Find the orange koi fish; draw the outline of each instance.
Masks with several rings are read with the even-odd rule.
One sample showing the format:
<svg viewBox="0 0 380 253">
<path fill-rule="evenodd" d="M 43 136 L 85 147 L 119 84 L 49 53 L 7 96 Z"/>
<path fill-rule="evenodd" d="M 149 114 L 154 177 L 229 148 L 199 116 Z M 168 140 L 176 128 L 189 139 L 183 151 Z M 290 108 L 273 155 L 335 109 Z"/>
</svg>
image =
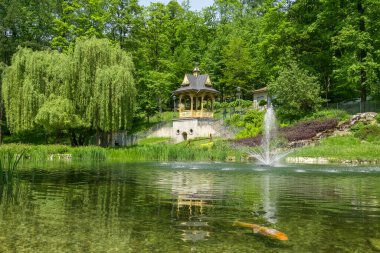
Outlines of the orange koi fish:
<svg viewBox="0 0 380 253">
<path fill-rule="evenodd" d="M 274 229 L 270 228 L 269 228 L 255 224 L 245 223 L 246 222 L 235 221 L 233 224 L 233 226 L 243 227 L 244 228 L 248 228 L 252 229 L 253 232 L 270 238 L 279 240 L 283 241 L 287 241 L 288 240 L 288 236 L 284 233 Z"/>
</svg>

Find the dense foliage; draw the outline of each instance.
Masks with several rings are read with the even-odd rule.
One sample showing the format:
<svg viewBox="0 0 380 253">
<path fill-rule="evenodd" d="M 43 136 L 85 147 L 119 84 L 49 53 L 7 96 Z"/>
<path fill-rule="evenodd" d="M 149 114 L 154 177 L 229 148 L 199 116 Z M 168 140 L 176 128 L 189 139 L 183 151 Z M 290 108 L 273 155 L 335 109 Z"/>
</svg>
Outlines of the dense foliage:
<svg viewBox="0 0 380 253">
<path fill-rule="evenodd" d="M 293 61 L 289 65 L 281 69 L 277 79 L 269 84 L 269 92 L 274 95 L 272 102 L 277 109 L 276 111 L 278 116 L 282 118 L 291 120 L 298 119 L 317 110 L 320 106 L 322 102 L 318 81 L 316 77 L 310 75 L 301 69 Z"/>
<path fill-rule="evenodd" d="M 59 53 L 55 51 L 34 51 L 30 49 L 22 48 L 14 54 L 11 65 L 5 70 L 3 88 L 3 94 L 8 126 L 12 133 L 17 133 L 35 128 L 40 125 L 50 132 L 57 132 L 64 131 L 70 134 L 73 145 L 84 144 L 85 140 L 84 134 L 93 131 L 108 133 L 121 129 L 131 128 L 136 92 L 132 73 L 134 68 L 130 57 L 122 50 L 105 39 L 77 40 L 74 49 L 66 53 Z"/>
<path fill-rule="evenodd" d="M 237 114 L 232 115 L 232 117 L 228 119 L 226 119 L 226 123 L 239 128 L 241 130 L 236 134 L 236 138 L 240 139 L 243 138 L 255 137 L 256 136 L 262 132 L 264 120 L 264 113 L 263 111 L 251 110 L 247 110 L 243 115 Z"/>
<path fill-rule="evenodd" d="M 358 139 L 370 142 L 374 142 L 378 144 L 380 141 L 380 126 L 377 124 L 365 124 L 362 122 L 358 122 L 360 123 L 356 123 L 353 127 L 352 125 L 351 130 L 354 134 L 354 137 L 358 138 Z"/>
<path fill-rule="evenodd" d="M 14 112 L 10 112 L 10 127 L 13 131 L 21 126 L 25 129 L 36 124 L 31 119 L 36 116 L 37 110 L 49 97 L 40 96 L 40 89 L 55 89 L 56 85 L 68 88 L 61 91 L 54 90 L 55 95 L 75 102 L 74 106 L 77 116 L 85 120 L 94 131 L 101 129 L 106 131 L 130 124 L 130 118 L 125 120 L 116 115 L 114 104 L 106 100 L 104 96 L 119 94 L 119 87 L 114 86 L 121 80 L 130 80 L 131 76 L 121 68 L 109 65 L 107 51 L 103 46 L 93 47 L 99 54 L 80 45 L 84 38 L 107 38 L 114 44 L 119 44 L 122 50 L 130 52 L 136 69 L 135 78 L 137 99 L 135 120 L 147 120 L 157 112 L 172 109 L 174 103 L 170 93 L 179 85 L 185 72 L 190 72 L 197 62 L 202 71 L 210 74 L 215 88 L 220 90 L 220 103 L 236 97 L 252 100 L 252 90 L 269 85 L 277 104 L 280 116 L 288 120 L 297 119 L 318 108 L 323 98 L 325 102 L 339 102 L 358 98 L 362 101 L 379 96 L 380 70 L 380 28 L 380 0 L 300 0 L 288 1 L 266 0 L 249 1 L 243 0 L 215 0 L 213 5 L 200 11 L 192 11 L 187 0 L 182 5 L 173 0 L 166 4 L 156 2 L 146 6 L 140 6 L 137 0 L 81 0 L 65 1 L 13 0 L 0 2 L 0 62 L 15 65 L 12 59 L 28 66 L 33 66 L 20 95 L 27 107 L 20 118 L 15 118 Z M 21 55 L 27 53 L 27 48 L 16 53 L 18 46 L 34 49 L 33 59 L 25 60 Z M 53 49 L 66 54 L 38 53 L 45 49 Z M 100 78 L 93 76 L 100 66 L 108 66 L 99 72 Z M 77 69 L 76 74 L 67 76 L 67 69 Z M 27 98 L 27 94 L 37 95 L 33 101 Z M 57 69 L 63 71 L 55 78 L 52 73 L 57 73 Z M 108 89 L 106 93 L 98 94 L 99 89 Z M 68 92 L 69 97 L 62 96 L 59 92 Z M 237 86 L 241 87 L 241 94 L 237 94 Z M 70 81 L 66 78 L 74 78 L 78 82 Z M 83 109 L 82 104 L 87 104 L 89 108 Z M 120 97 L 114 98 L 120 101 L 124 98 Z M 46 71 L 48 76 L 40 75 Z"/>
</svg>

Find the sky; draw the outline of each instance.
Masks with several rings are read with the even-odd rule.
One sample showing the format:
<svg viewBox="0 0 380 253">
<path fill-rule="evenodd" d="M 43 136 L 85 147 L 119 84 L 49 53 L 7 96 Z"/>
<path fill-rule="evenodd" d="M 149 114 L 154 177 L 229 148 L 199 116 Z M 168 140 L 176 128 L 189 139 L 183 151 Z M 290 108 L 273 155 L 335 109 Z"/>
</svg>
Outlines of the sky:
<svg viewBox="0 0 380 253">
<path fill-rule="evenodd" d="M 196 11 L 203 10 L 201 9 L 212 5 L 214 1 L 215 0 L 190 0 L 190 5 L 192 10 Z M 146 6 L 148 5 L 152 2 L 160 2 L 166 4 L 171 1 L 169 0 L 139 0 L 139 3 L 142 5 Z M 177 0 L 177 2 L 181 4 L 182 0 Z"/>
</svg>

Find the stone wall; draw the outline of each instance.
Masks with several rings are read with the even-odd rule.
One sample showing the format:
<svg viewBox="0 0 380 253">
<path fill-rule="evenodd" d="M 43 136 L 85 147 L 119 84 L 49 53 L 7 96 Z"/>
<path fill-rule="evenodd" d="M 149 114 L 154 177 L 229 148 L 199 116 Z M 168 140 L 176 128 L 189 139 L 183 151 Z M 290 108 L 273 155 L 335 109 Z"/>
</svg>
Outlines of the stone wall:
<svg viewBox="0 0 380 253">
<path fill-rule="evenodd" d="M 187 140 L 202 137 L 212 138 L 213 137 L 219 136 L 218 132 L 214 129 L 213 125 L 215 121 L 211 119 L 210 120 L 190 119 L 182 119 L 178 120 L 174 120 L 173 123 L 172 139 L 174 139 L 176 143 Z"/>
</svg>

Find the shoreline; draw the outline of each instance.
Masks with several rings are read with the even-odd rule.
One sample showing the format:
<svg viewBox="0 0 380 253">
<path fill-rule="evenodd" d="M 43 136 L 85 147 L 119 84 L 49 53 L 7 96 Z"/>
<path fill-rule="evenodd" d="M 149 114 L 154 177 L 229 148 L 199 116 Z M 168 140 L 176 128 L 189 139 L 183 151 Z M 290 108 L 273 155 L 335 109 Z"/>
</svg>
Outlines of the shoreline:
<svg viewBox="0 0 380 253">
<path fill-rule="evenodd" d="M 359 165 L 376 165 L 380 164 L 380 159 L 343 159 L 328 157 L 286 157 L 285 160 L 287 163 L 298 164 L 316 164 L 320 165 L 335 164 Z"/>
</svg>

